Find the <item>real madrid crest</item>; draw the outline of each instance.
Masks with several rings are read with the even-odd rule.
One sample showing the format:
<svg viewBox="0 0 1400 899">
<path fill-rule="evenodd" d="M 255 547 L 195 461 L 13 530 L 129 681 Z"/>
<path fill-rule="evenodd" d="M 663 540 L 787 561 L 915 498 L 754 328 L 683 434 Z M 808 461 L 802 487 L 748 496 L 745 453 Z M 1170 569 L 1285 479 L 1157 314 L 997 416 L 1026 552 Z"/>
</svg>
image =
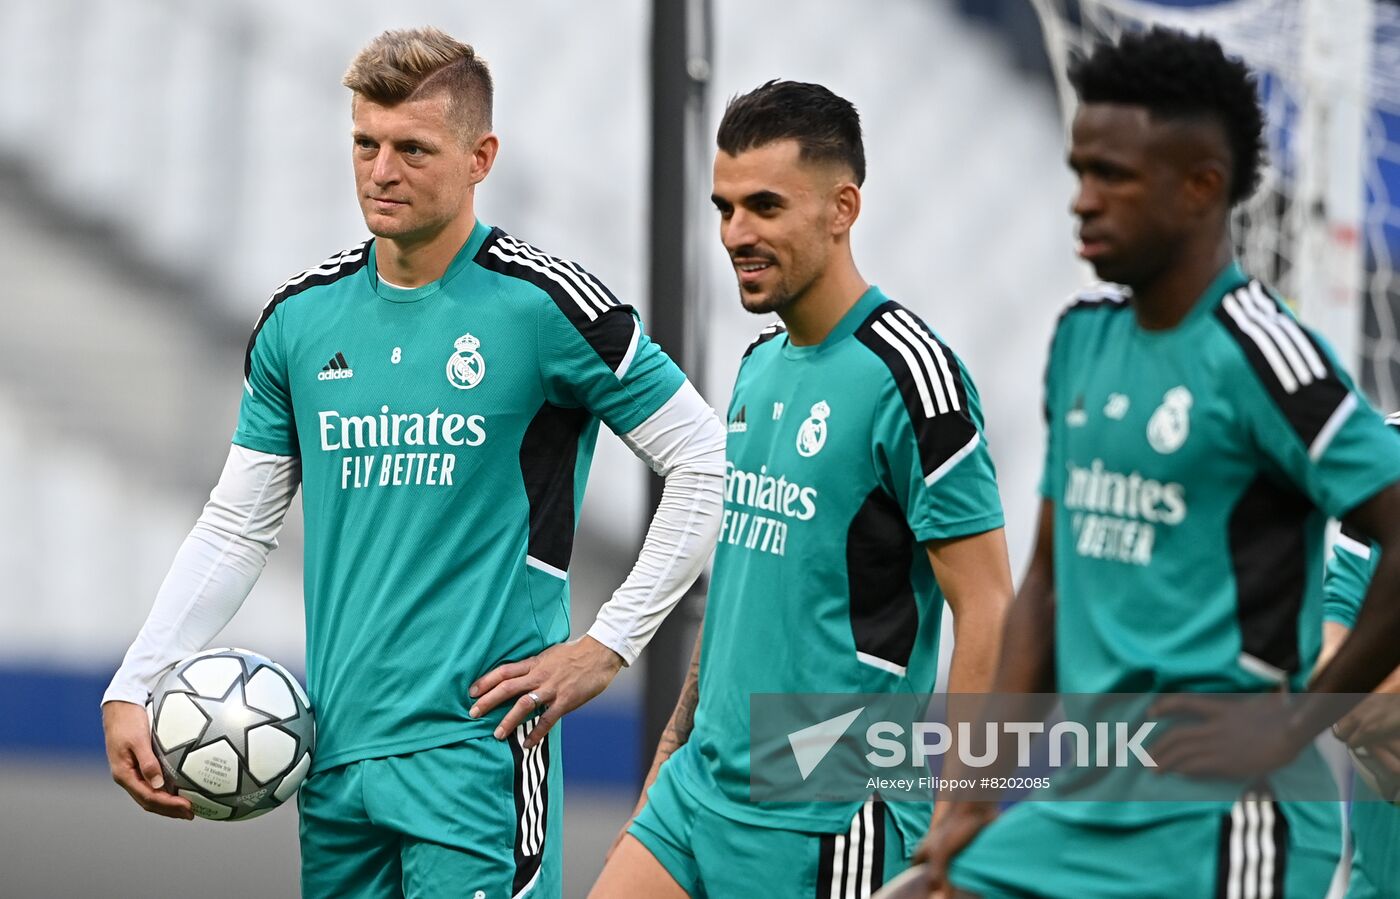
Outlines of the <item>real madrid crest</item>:
<svg viewBox="0 0 1400 899">
<path fill-rule="evenodd" d="M 810 417 L 805 420 L 799 429 L 796 441 L 797 452 L 804 457 L 811 457 L 817 454 L 824 446 L 827 436 L 828 427 L 826 421 L 831 411 L 829 406 L 822 400 L 811 407 Z"/>
<path fill-rule="evenodd" d="M 485 363 L 483 356 L 477 351 L 480 346 L 480 340 L 467 332 L 454 342 L 455 351 L 449 358 L 446 365 L 446 375 L 450 384 L 459 389 L 470 389 L 478 385 L 484 377 Z"/>
<path fill-rule="evenodd" d="M 1162 403 L 1154 412 L 1149 421 L 1147 428 L 1147 437 L 1152 448 L 1161 454 L 1170 454 L 1180 448 L 1188 438 L 1190 429 L 1189 410 L 1193 403 L 1193 398 L 1187 387 L 1179 386 L 1166 392 Z"/>
</svg>

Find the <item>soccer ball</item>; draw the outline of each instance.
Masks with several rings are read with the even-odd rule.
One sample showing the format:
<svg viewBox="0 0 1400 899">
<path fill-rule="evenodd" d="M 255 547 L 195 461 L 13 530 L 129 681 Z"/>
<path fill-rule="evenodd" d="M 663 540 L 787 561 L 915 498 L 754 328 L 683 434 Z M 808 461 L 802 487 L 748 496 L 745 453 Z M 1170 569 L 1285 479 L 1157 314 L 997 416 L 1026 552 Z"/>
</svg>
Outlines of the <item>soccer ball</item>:
<svg viewBox="0 0 1400 899">
<path fill-rule="evenodd" d="M 163 768 L 167 790 L 190 800 L 195 815 L 212 820 L 241 820 L 264 814 L 294 796 L 309 770 L 315 737 L 314 718 L 302 686 L 283 667 L 261 655 L 237 648 L 219 648 L 199 653 L 174 665 L 159 680 L 147 705 L 154 751 Z"/>
<path fill-rule="evenodd" d="M 1377 797 L 1390 804 L 1400 806 L 1400 778 L 1393 774 L 1380 762 L 1370 755 L 1364 747 L 1357 747 L 1350 750 L 1351 759 L 1361 780 L 1372 790 Z"/>
</svg>

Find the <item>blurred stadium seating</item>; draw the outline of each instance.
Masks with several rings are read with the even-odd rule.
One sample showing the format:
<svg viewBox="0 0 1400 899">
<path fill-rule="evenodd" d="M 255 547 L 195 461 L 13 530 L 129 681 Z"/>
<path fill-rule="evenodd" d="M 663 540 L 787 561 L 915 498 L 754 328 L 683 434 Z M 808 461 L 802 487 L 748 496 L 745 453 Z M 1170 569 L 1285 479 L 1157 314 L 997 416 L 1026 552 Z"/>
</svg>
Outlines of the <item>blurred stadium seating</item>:
<svg viewBox="0 0 1400 899">
<path fill-rule="evenodd" d="M 170 848 L 220 860 L 217 876 L 199 879 L 203 896 L 291 894 L 296 856 L 292 814 L 230 829 L 148 820 L 106 779 L 96 701 L 220 468 L 233 422 L 246 331 L 272 287 L 363 235 L 348 168 L 348 100 L 338 78 L 358 45 L 383 28 L 431 22 L 477 45 L 496 73 L 501 159 L 480 197 L 482 218 L 581 261 L 645 313 L 648 5 L 640 0 L 597 3 L 465 4 L 416 0 L 296 4 L 249 0 L 194 5 L 160 0 L 0 0 L 0 234 L 9 291 L 0 344 L 0 809 L 0 896 L 165 895 L 198 875 L 171 860 Z M 865 121 L 870 174 L 854 245 L 864 275 L 925 316 L 965 358 L 980 386 L 1004 495 L 1016 568 L 1028 546 L 1040 452 L 1039 377 L 1046 341 L 1062 298 L 1085 277 L 1073 256 L 1060 128 L 1049 85 L 1017 65 L 1010 46 L 941 2 L 882 0 L 878 11 L 842 0 L 785 0 L 761 4 L 715 0 L 714 121 L 725 98 L 775 76 L 820 81 L 855 101 Z M 576 715 L 568 731 L 570 895 L 582 895 L 631 802 L 636 765 L 637 687 L 625 674 L 607 695 Z M 643 528 L 644 470 L 615 439 L 603 437 L 574 572 L 576 622 L 585 622 L 625 571 Z M 300 523 L 293 520 L 258 589 L 220 642 L 245 644 L 296 666 L 302 654 Z M 740 311 L 719 242 L 705 235 L 710 328 L 703 393 L 722 410 L 742 348 L 763 323 Z"/>
</svg>

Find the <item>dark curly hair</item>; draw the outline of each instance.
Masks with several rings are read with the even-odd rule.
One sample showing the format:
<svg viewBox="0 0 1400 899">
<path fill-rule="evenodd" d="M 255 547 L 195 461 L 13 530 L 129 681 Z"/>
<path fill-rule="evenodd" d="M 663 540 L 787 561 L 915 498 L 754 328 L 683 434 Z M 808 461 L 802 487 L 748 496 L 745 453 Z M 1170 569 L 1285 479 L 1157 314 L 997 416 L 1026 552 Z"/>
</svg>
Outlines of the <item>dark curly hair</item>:
<svg viewBox="0 0 1400 899">
<path fill-rule="evenodd" d="M 728 103 L 717 133 L 717 148 L 732 155 L 782 139 L 795 139 L 800 146 L 802 159 L 841 162 L 852 168 L 857 186 L 864 183 L 866 166 L 859 115 L 854 105 L 820 85 L 774 79 L 747 93 L 732 98 Z"/>
<path fill-rule="evenodd" d="M 1227 136 L 1232 162 L 1229 199 L 1232 206 L 1249 197 L 1257 187 L 1266 152 L 1263 136 L 1264 119 L 1253 74 L 1243 61 L 1226 55 L 1217 41 L 1205 35 L 1192 35 L 1157 25 L 1148 31 L 1125 34 L 1116 45 L 1100 44 L 1089 57 L 1073 60 L 1067 74 L 1082 103 L 1115 103 L 1146 107 L 1152 116 L 1159 119 L 1207 118 L 1219 122 Z"/>
</svg>

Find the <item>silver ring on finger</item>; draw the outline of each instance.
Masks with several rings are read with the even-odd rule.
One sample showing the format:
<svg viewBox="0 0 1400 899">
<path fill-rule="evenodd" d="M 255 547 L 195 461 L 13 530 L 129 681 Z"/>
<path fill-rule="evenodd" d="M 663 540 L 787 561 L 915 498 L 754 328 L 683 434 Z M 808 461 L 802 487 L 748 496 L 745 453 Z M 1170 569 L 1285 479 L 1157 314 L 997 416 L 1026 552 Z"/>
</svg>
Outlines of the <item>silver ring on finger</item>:
<svg viewBox="0 0 1400 899">
<path fill-rule="evenodd" d="M 536 691 L 532 691 L 526 694 L 533 703 L 536 710 L 543 705 L 543 701 L 540 695 Z"/>
</svg>

